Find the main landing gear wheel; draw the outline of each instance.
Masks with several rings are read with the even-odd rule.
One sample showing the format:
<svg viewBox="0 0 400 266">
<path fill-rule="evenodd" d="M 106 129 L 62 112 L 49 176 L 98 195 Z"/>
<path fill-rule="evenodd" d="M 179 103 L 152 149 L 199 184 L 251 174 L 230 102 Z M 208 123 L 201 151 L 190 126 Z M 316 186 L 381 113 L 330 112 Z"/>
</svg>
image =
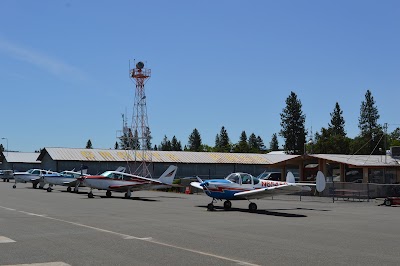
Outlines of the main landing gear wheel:
<svg viewBox="0 0 400 266">
<path fill-rule="evenodd" d="M 47 190 L 47 192 L 52 192 L 52 188 L 50 187 L 48 187 Z"/>
<path fill-rule="evenodd" d="M 255 212 L 257 209 L 257 205 L 256 204 L 252 202 L 252 203 L 249 204 L 249 208 L 250 212 Z"/>
<path fill-rule="evenodd" d="M 231 209 L 232 205 L 232 203 L 228 200 L 227 199 L 224 203 L 224 209 L 227 210 Z"/>
<path fill-rule="evenodd" d="M 79 190 L 76 186 L 73 191 L 74 193 L 78 193 L 79 191 Z"/>
<path fill-rule="evenodd" d="M 94 198 L 94 196 L 92 192 L 89 192 L 88 194 L 88 198 Z"/>
<path fill-rule="evenodd" d="M 112 194 L 111 191 L 107 191 L 106 193 L 106 197 L 111 197 Z"/>
<path fill-rule="evenodd" d="M 71 187 L 67 187 L 67 192 L 71 192 Z"/>
<path fill-rule="evenodd" d="M 392 204 L 391 200 L 389 199 L 385 199 L 384 203 L 386 207 L 387 206 L 391 206 Z"/>
<path fill-rule="evenodd" d="M 207 206 L 207 210 L 209 211 L 213 211 L 214 209 L 214 205 L 211 203 L 210 202 Z"/>
<path fill-rule="evenodd" d="M 34 189 L 37 189 L 37 183 L 33 183 L 32 185 Z"/>
<path fill-rule="evenodd" d="M 16 187 L 15 183 L 13 186 L 13 189 L 17 188 Z"/>
</svg>

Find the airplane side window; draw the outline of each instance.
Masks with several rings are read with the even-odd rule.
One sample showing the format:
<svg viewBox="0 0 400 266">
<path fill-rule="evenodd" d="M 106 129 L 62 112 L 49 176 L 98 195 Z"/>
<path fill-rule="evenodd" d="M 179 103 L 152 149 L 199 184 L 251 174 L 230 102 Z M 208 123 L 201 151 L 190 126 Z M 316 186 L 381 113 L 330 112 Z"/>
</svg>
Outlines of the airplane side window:
<svg viewBox="0 0 400 266">
<path fill-rule="evenodd" d="M 251 184 L 251 177 L 249 175 L 246 175 L 242 176 L 242 184 Z"/>
<path fill-rule="evenodd" d="M 254 177 L 253 180 L 253 184 L 255 185 L 259 183 L 261 181 L 259 179 Z"/>
</svg>

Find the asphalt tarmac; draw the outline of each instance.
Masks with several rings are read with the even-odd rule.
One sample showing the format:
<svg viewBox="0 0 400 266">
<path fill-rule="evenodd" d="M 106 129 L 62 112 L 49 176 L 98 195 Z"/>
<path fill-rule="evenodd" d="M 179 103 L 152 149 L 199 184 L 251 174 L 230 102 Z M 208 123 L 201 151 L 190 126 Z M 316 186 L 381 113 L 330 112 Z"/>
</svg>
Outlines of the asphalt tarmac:
<svg viewBox="0 0 400 266">
<path fill-rule="evenodd" d="M 12 189 L 12 183 L 0 183 L 0 265 L 94 265 L 265 265 L 400 265 L 400 208 L 380 206 L 373 200 L 369 202 L 338 201 L 334 203 L 329 198 L 303 197 L 301 202 L 298 196 L 285 196 L 255 201 L 258 206 L 258 212 L 248 213 L 248 201 L 234 201 L 232 210 L 224 211 L 220 201 L 215 205 L 220 207 L 211 213 L 205 207 L 212 200 L 203 194 L 186 195 L 169 192 L 146 191 L 134 192 L 132 199 L 123 199 L 123 193 L 114 193 L 111 198 L 105 198 L 105 191 L 94 191 L 95 198 L 88 200 L 85 188 L 78 194 L 65 192 L 65 188 L 57 187 L 50 193 L 44 190 L 32 189 L 30 184 L 17 184 L 17 189 Z"/>
</svg>

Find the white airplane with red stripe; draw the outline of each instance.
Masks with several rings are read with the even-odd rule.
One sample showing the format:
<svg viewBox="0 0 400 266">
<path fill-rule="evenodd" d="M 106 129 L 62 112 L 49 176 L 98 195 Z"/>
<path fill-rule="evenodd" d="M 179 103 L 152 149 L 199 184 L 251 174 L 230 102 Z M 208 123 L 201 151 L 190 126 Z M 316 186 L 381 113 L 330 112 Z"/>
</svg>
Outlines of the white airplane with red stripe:
<svg viewBox="0 0 400 266">
<path fill-rule="evenodd" d="M 88 194 L 88 198 L 93 198 L 94 196 L 92 190 L 95 189 L 102 190 L 106 190 L 106 196 L 111 198 L 112 191 L 121 192 L 125 192 L 125 198 L 130 198 L 133 191 L 159 189 L 171 187 L 172 183 L 177 171 L 177 166 L 170 165 L 166 171 L 157 179 L 142 177 L 140 176 L 117 171 L 107 171 L 100 175 L 84 176 L 79 179 L 86 185 L 84 186 L 90 187 L 90 191 Z"/>
<path fill-rule="evenodd" d="M 289 171 L 286 178 L 286 182 L 280 181 L 272 181 L 259 179 L 247 173 L 231 173 L 224 179 L 201 180 L 199 177 L 197 182 L 191 182 L 191 186 L 203 190 L 209 197 L 213 198 L 212 202 L 208 204 L 207 209 L 211 210 L 215 209 L 213 203 L 217 200 L 225 200 L 224 205 L 224 209 L 230 209 L 232 205 L 230 200 L 246 200 L 250 201 L 249 208 L 250 211 L 257 211 L 257 205 L 250 200 L 255 199 L 260 199 L 265 197 L 283 194 L 290 194 L 303 191 L 311 191 L 310 186 L 316 186 L 317 191 L 322 192 L 326 187 L 325 177 L 321 171 L 318 171 L 316 179 L 316 183 L 295 183 L 294 175 Z"/>
</svg>

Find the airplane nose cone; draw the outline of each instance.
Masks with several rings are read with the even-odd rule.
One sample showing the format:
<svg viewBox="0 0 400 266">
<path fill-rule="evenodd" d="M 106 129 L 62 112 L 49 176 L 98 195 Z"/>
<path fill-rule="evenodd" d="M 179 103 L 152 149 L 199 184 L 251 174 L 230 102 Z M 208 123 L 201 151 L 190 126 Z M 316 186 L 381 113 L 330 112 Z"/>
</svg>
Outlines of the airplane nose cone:
<svg viewBox="0 0 400 266">
<path fill-rule="evenodd" d="M 206 187 L 210 184 L 207 182 L 202 182 L 200 185 L 200 186 L 205 187 Z"/>
</svg>

